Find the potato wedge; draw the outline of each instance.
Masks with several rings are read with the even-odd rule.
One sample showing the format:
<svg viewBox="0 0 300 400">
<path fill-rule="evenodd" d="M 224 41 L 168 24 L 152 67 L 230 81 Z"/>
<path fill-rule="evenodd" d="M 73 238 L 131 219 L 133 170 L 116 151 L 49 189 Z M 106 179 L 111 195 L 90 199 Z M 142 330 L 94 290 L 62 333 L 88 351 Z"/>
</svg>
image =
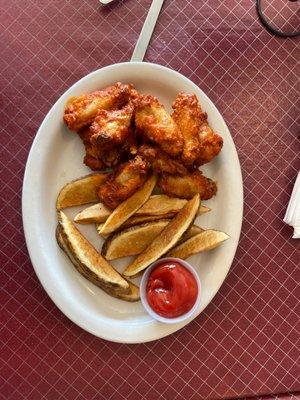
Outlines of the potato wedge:
<svg viewBox="0 0 300 400">
<path fill-rule="evenodd" d="M 156 184 L 157 180 L 157 176 L 153 175 L 145 182 L 143 186 L 130 197 L 119 205 L 110 215 L 101 229 L 99 233 L 103 236 L 107 236 L 116 230 L 127 220 L 147 201 L 151 194 Z"/>
<path fill-rule="evenodd" d="M 127 301 L 133 302 L 134 301 L 138 301 L 140 298 L 139 291 L 139 287 L 128 281 L 130 291 L 128 293 L 124 293 L 120 292 L 117 290 L 111 289 L 111 291 L 105 290 L 108 294 L 113 296 L 114 297 Z M 64 239 L 61 231 L 61 227 L 58 225 L 56 232 L 56 235 L 57 243 L 66 254 L 77 270 L 80 270 L 81 268 L 80 264 L 73 255 L 69 249 Z M 89 278 L 89 280 L 97 286 L 99 286 L 98 281 L 93 279 L 94 278 Z"/>
<path fill-rule="evenodd" d="M 61 189 L 57 198 L 56 205 L 56 209 L 60 210 L 68 207 L 81 205 L 89 203 L 98 201 L 99 200 L 97 192 L 100 185 L 104 183 L 107 178 L 108 174 L 104 173 L 100 173 L 96 174 L 92 174 L 72 181 L 68 183 Z"/>
<path fill-rule="evenodd" d="M 139 254 L 146 249 L 159 233 L 167 226 L 170 221 L 169 219 L 161 219 L 161 220 L 138 225 L 125 229 L 114 234 L 107 238 L 102 248 L 102 254 L 107 260 L 111 260 L 123 257 L 135 255 Z M 203 231 L 200 227 L 194 225 L 182 235 L 182 239 L 186 240 L 195 235 Z"/>
<path fill-rule="evenodd" d="M 79 231 L 68 217 L 61 211 L 58 214 L 58 220 L 61 230 L 61 234 L 66 246 L 74 259 L 76 260 L 76 267 L 81 274 L 107 292 L 111 293 L 112 292 L 129 293 L 130 291 L 128 282 L 104 259 Z"/>
<path fill-rule="evenodd" d="M 97 203 L 83 210 L 75 216 L 74 221 L 77 223 L 84 224 L 97 223 L 101 223 L 105 222 L 110 215 L 111 214 L 111 210 L 106 206 L 102 203 Z"/>
<path fill-rule="evenodd" d="M 137 211 L 136 215 L 141 216 L 147 216 L 149 215 L 154 216 L 158 216 L 161 218 L 168 218 L 165 216 L 174 216 L 184 207 L 188 200 L 177 198 L 173 198 L 166 195 L 152 195 L 144 205 Z M 210 211 L 209 207 L 202 205 L 199 208 L 198 215 L 203 214 Z"/>
<path fill-rule="evenodd" d="M 121 229 L 127 228 L 139 225 L 144 223 L 158 221 L 164 219 L 171 219 L 175 216 L 173 214 L 159 215 L 153 215 L 155 216 L 149 215 L 139 215 L 135 214 L 125 222 L 120 228 Z"/>
<path fill-rule="evenodd" d="M 115 230 L 117 231 L 125 229 L 131 227 L 143 224 L 148 222 L 152 222 L 157 221 L 164 219 L 171 219 L 177 214 L 171 214 L 173 213 L 162 215 L 141 215 L 141 216 L 136 213 L 117 229 Z M 103 224 L 100 223 L 97 227 L 97 232 L 100 234 Z"/>
<path fill-rule="evenodd" d="M 213 230 L 205 230 L 173 248 L 166 256 L 185 259 L 194 254 L 204 251 L 210 250 L 218 246 L 230 237 L 224 232 Z"/>
<path fill-rule="evenodd" d="M 161 232 L 142 253 L 140 253 L 132 263 L 127 267 L 123 273 L 123 275 L 127 277 L 134 276 L 143 270 L 153 262 L 159 258 L 174 246 L 180 239 L 183 234 L 191 225 L 198 211 L 200 203 L 200 198 L 198 194 L 189 201 L 186 204 L 179 212 Z"/>
<path fill-rule="evenodd" d="M 175 198 L 171 198 L 165 195 L 152 195 L 143 205 L 122 227 L 127 227 L 150 221 L 158 220 L 167 218 L 171 218 L 176 215 L 181 208 L 186 204 L 187 200 Z M 111 213 L 111 210 L 102 203 L 97 203 L 83 210 L 75 216 L 74 221 L 81 224 L 100 223 L 104 223 Z M 198 215 L 200 215 L 210 211 L 209 207 L 202 205 L 199 208 Z M 166 200 L 167 204 L 162 203 Z"/>
<path fill-rule="evenodd" d="M 158 215 L 171 214 L 169 213 L 176 214 L 186 204 L 187 200 L 176 198 L 172 198 L 166 195 L 152 195 L 144 205 L 138 210 L 137 215 Z"/>
</svg>

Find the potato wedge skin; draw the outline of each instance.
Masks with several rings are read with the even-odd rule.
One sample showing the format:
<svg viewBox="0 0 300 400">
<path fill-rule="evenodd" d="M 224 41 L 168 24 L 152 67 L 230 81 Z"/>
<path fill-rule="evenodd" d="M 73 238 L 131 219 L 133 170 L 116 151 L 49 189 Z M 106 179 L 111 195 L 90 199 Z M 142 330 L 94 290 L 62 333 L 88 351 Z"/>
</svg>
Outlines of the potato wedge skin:
<svg viewBox="0 0 300 400">
<path fill-rule="evenodd" d="M 136 275 L 171 249 L 180 239 L 182 235 L 192 224 L 198 211 L 200 203 L 200 198 L 198 194 L 189 201 L 186 204 L 182 209 L 171 221 L 143 252 L 139 254 L 131 264 L 127 267 L 122 275 L 128 277 Z"/>
<path fill-rule="evenodd" d="M 68 207 L 81 205 L 89 203 L 98 201 L 99 200 L 97 192 L 98 188 L 106 181 L 108 174 L 106 173 L 100 173 L 96 174 L 91 174 L 78 179 L 72 181 L 66 184 L 60 191 L 57 198 L 56 204 L 56 208 L 58 211 Z"/>
<path fill-rule="evenodd" d="M 147 201 L 151 194 L 155 186 L 157 181 L 157 175 L 152 175 L 144 184 L 143 186 L 130 197 L 118 206 L 107 219 L 100 232 L 101 235 L 106 236 L 110 234 L 116 230 L 127 220 Z"/>
<path fill-rule="evenodd" d="M 87 240 L 75 226 L 73 222 L 61 211 L 58 214 L 58 220 L 64 242 L 72 256 L 76 261 L 76 265 L 79 266 L 78 271 L 88 279 L 105 290 L 113 289 L 119 292 L 125 293 L 129 293 L 129 285 L 127 281 L 123 279 L 121 275 L 117 272 Z"/>
<path fill-rule="evenodd" d="M 169 251 L 167 255 L 169 257 L 174 257 L 184 259 L 188 258 L 192 255 L 203 251 L 207 251 L 219 246 L 219 245 L 230 237 L 224 232 L 213 230 L 205 230 L 182 243 L 178 245 Z"/>
<path fill-rule="evenodd" d="M 139 287 L 128 281 L 129 287 L 129 293 L 122 293 L 122 292 L 106 286 L 100 286 L 98 280 L 94 280 L 90 275 L 89 277 L 85 276 L 84 271 L 81 266 L 77 259 L 73 256 L 66 243 L 63 237 L 61 228 L 58 224 L 56 231 L 56 239 L 59 246 L 65 253 L 68 257 L 74 266 L 78 271 L 81 274 L 87 279 L 94 284 L 99 287 L 103 290 L 108 294 L 114 297 L 125 301 L 134 302 L 140 300 Z"/>
</svg>

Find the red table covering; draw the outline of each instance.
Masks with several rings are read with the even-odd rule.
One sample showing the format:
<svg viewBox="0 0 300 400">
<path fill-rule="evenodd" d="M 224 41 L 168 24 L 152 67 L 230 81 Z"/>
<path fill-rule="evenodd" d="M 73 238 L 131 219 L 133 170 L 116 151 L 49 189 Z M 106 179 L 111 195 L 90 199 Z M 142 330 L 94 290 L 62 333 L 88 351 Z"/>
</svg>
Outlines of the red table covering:
<svg viewBox="0 0 300 400">
<path fill-rule="evenodd" d="M 85 332 L 65 317 L 49 298 L 36 277 L 27 252 L 22 229 L 21 208 L 21 192 L 24 169 L 29 150 L 37 130 L 50 107 L 68 87 L 89 72 L 109 64 L 129 60 L 150 4 L 150 0 L 117 0 L 108 7 L 101 6 L 97 0 L 1 0 L 1 191 L 1 303 L 1 384 L 0 397 L 4 399 L 110 399 L 171 399 L 177 400 L 255 396 L 266 394 L 288 393 L 282 396 L 269 396 L 265 399 L 296 399 L 299 388 L 299 241 L 291 239 L 292 230 L 282 222 L 299 165 L 299 115 L 297 83 L 299 76 L 299 40 L 274 37 L 261 26 L 256 15 L 254 0 L 208 0 L 202 1 L 166 0 L 144 61 L 163 64 L 184 74 L 202 88 L 218 107 L 228 124 L 236 144 L 241 163 L 244 182 L 245 206 L 241 240 L 230 273 L 213 301 L 199 317 L 179 332 L 156 342 L 137 345 L 126 345 L 107 342 Z"/>
</svg>

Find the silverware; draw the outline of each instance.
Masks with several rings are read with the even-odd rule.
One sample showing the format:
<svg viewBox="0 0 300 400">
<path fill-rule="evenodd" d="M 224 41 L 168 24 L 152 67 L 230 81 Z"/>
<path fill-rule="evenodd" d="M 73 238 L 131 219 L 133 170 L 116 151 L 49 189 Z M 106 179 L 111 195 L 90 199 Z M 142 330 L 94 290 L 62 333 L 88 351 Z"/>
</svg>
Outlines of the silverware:
<svg viewBox="0 0 300 400">
<path fill-rule="evenodd" d="M 130 61 L 132 62 L 143 61 L 150 40 L 160 12 L 161 8 L 163 4 L 164 0 L 153 0 L 149 10 L 145 21 L 143 26 L 139 37 L 135 47 Z"/>
</svg>

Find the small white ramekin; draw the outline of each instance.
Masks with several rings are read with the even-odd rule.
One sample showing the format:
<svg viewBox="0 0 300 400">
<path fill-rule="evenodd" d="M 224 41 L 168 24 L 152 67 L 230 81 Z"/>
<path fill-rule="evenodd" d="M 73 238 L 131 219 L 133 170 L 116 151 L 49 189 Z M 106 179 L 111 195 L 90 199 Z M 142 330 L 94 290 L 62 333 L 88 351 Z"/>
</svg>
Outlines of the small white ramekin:
<svg viewBox="0 0 300 400">
<path fill-rule="evenodd" d="M 178 258 L 162 258 L 150 265 L 145 272 L 142 277 L 140 285 L 140 293 L 141 301 L 145 309 L 149 315 L 157 321 L 169 324 L 178 323 L 182 322 L 192 317 L 195 312 L 199 308 L 201 300 L 201 282 L 199 276 L 195 270 L 190 264 L 183 260 Z M 146 288 L 149 277 L 150 274 L 155 267 L 164 262 L 177 262 L 181 264 L 192 273 L 197 283 L 198 288 L 198 292 L 196 300 L 194 306 L 186 313 L 178 317 L 173 318 L 169 318 L 163 317 L 155 312 L 150 306 L 147 300 L 146 292 Z"/>
</svg>

